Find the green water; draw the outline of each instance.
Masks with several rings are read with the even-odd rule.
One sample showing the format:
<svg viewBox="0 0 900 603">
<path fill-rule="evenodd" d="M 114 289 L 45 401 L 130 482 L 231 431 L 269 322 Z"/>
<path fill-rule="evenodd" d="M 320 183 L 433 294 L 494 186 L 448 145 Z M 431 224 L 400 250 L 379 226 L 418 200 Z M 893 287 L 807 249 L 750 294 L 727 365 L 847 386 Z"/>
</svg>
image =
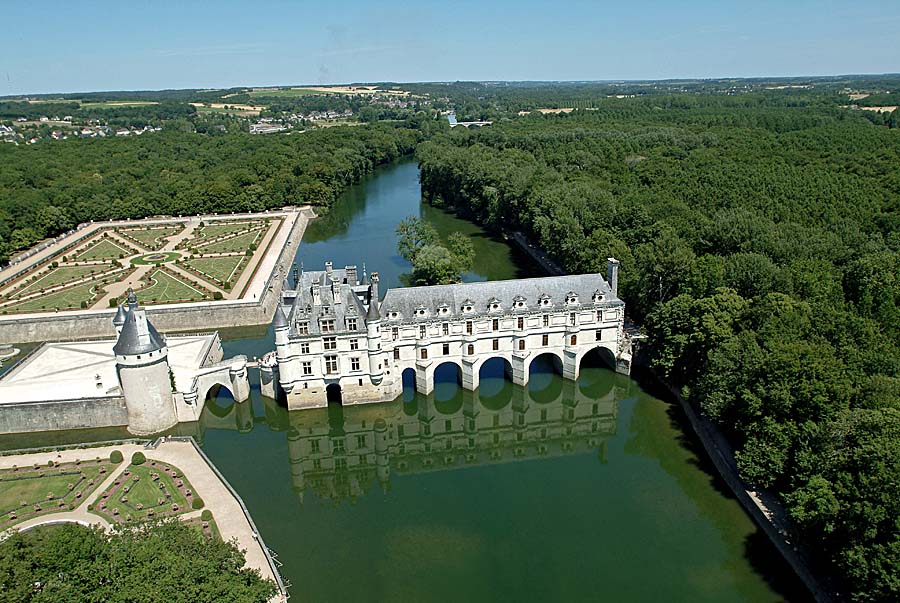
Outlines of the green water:
<svg viewBox="0 0 900 603">
<path fill-rule="evenodd" d="M 267 545 L 276 552 L 295 601 L 802 601 L 805 596 L 782 562 L 708 466 L 676 407 L 658 398 L 648 379 L 619 377 L 589 358 L 578 383 L 561 380 L 549 362 L 536 361 L 529 385 L 523 389 L 504 380 L 501 369 L 486 364 L 477 393 L 458 388 L 454 374 L 439 370 L 434 394 L 424 397 L 409 389 L 395 402 L 291 412 L 260 396 L 255 374 L 252 404 L 234 405 L 226 394 L 208 402 L 201 424 L 180 426 L 180 431 L 193 434 L 245 501 Z M 363 263 L 380 274 L 383 289 L 399 285 L 409 266 L 396 252 L 395 225 L 407 215 L 420 215 L 435 225 L 443 236 L 458 229 L 474 237 L 477 267 L 466 280 L 500 279 L 539 274 L 527 259 L 471 224 L 421 204 L 415 163 L 400 163 L 383 169 L 343 195 L 331 215 L 310 225 L 296 259 L 307 269 L 320 269 L 326 259 L 338 266 Z M 223 332 L 225 354 L 261 355 L 273 348 L 271 329 Z M 90 439 L 91 434 L 69 433 L 27 437 L 29 445 Z M 0 447 L 23 446 L 22 438 L 0 440 Z"/>
</svg>

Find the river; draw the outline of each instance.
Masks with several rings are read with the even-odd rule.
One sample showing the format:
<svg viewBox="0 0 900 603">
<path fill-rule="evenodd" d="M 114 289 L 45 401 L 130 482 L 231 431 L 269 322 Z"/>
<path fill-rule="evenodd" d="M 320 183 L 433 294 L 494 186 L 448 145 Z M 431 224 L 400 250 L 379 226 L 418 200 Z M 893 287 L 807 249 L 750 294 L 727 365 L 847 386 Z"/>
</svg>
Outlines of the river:
<svg viewBox="0 0 900 603">
<path fill-rule="evenodd" d="M 268 546 L 275 551 L 297 601 L 758 601 L 805 600 L 805 592 L 703 458 L 677 407 L 659 398 L 647 379 L 620 377 L 598 365 L 585 368 L 578 383 L 564 381 L 545 365 L 525 389 L 511 384 L 498 372 L 482 379 L 478 392 L 466 392 L 450 381 L 437 384 L 434 394 L 424 397 L 407 388 L 402 398 L 389 403 L 291 412 L 260 396 L 257 376 L 253 375 L 252 405 L 235 406 L 226 393 L 209 402 L 201 424 L 188 428 L 244 500 Z M 400 285 L 410 266 L 396 252 L 395 225 L 407 215 L 419 215 L 434 225 L 442 236 L 458 230 L 472 236 L 476 251 L 475 269 L 465 280 L 499 279 L 538 275 L 528 258 L 470 223 L 421 203 L 416 164 L 406 161 L 382 168 L 343 194 L 329 215 L 309 225 L 295 259 L 307 269 L 321 269 L 326 259 L 338 266 L 357 264 L 379 272 L 383 290 Z M 225 353 L 257 356 L 274 348 L 271 329 L 223 332 Z M 375 454 L 371 438 L 373 425 L 387 426 L 389 451 Z M 452 427 L 453 437 L 430 435 L 435 420 Z M 50 436 L 53 442 L 88 436 L 72 433 Z M 0 445 L 6 449 L 27 440 L 7 437 Z M 112 435 L 116 430 L 93 431 L 91 439 Z M 370 452 L 362 465 L 355 448 Z"/>
</svg>

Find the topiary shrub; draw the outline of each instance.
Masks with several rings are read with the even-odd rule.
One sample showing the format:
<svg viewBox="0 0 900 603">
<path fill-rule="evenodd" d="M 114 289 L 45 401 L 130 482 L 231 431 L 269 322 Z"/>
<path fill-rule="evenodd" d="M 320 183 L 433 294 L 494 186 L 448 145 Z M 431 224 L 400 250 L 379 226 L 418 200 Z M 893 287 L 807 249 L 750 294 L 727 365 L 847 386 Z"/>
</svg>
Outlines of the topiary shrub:
<svg viewBox="0 0 900 603">
<path fill-rule="evenodd" d="M 200 517 L 201 520 L 206 522 L 211 521 L 213 517 L 212 512 L 208 509 L 204 509 L 201 514 Z"/>
<path fill-rule="evenodd" d="M 110 454 L 109 459 L 111 463 L 118 464 L 124 461 L 122 451 L 117 450 L 113 450 Z"/>
<path fill-rule="evenodd" d="M 204 501 L 199 497 L 194 497 L 192 501 L 191 502 L 191 508 L 195 510 L 201 509 L 205 506 Z"/>
<path fill-rule="evenodd" d="M 139 465 L 143 464 L 146 460 L 145 456 L 142 452 L 138 451 L 132 455 L 131 462 L 132 465 Z"/>
<path fill-rule="evenodd" d="M 213 299 L 216 300 L 222 300 L 223 296 L 222 292 L 218 291 L 214 291 L 213 294 Z"/>
</svg>

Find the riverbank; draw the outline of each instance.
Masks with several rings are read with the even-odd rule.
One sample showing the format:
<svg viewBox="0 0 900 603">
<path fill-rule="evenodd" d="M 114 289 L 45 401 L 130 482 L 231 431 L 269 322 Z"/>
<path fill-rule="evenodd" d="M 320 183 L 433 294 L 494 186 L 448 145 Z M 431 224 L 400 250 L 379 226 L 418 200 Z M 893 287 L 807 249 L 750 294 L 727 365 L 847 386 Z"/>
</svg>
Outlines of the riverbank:
<svg viewBox="0 0 900 603">
<path fill-rule="evenodd" d="M 790 540 L 792 529 L 787 512 L 772 492 L 760 489 L 753 490 L 741 477 L 735 459 L 734 450 L 719 427 L 688 401 L 672 386 L 667 383 L 642 361 L 641 364 L 658 384 L 671 394 L 683 411 L 691 427 L 717 471 L 751 519 L 766 535 L 818 603 L 832 603 L 840 600 L 840 595 L 818 578 L 813 568 L 813 563 L 808 552 Z"/>
</svg>

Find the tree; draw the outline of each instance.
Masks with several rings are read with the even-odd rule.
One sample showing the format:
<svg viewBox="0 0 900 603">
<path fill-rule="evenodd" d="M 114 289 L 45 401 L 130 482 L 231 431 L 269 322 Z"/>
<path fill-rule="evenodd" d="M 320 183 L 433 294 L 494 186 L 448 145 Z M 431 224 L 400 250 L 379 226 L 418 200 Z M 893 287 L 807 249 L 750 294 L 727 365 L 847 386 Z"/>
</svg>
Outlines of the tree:
<svg viewBox="0 0 900 603">
<path fill-rule="evenodd" d="M 409 216 L 401 221 L 396 228 L 396 232 L 399 236 L 397 247 L 401 256 L 411 263 L 414 263 L 416 256 L 423 247 L 435 244 L 438 240 L 438 234 L 435 228 L 429 223 L 415 216 Z"/>
<path fill-rule="evenodd" d="M 0 582 L 5 601 L 24 603 L 79 601 L 131 602 L 146 603 L 161 601 L 180 603 L 231 601 L 238 603 L 263 603 L 273 596 L 276 590 L 274 583 L 261 578 L 258 571 L 243 568 L 245 560 L 235 541 L 227 542 L 203 536 L 176 519 L 156 523 L 118 526 L 108 536 L 101 529 L 69 524 L 15 534 L 0 545 Z"/>
</svg>

